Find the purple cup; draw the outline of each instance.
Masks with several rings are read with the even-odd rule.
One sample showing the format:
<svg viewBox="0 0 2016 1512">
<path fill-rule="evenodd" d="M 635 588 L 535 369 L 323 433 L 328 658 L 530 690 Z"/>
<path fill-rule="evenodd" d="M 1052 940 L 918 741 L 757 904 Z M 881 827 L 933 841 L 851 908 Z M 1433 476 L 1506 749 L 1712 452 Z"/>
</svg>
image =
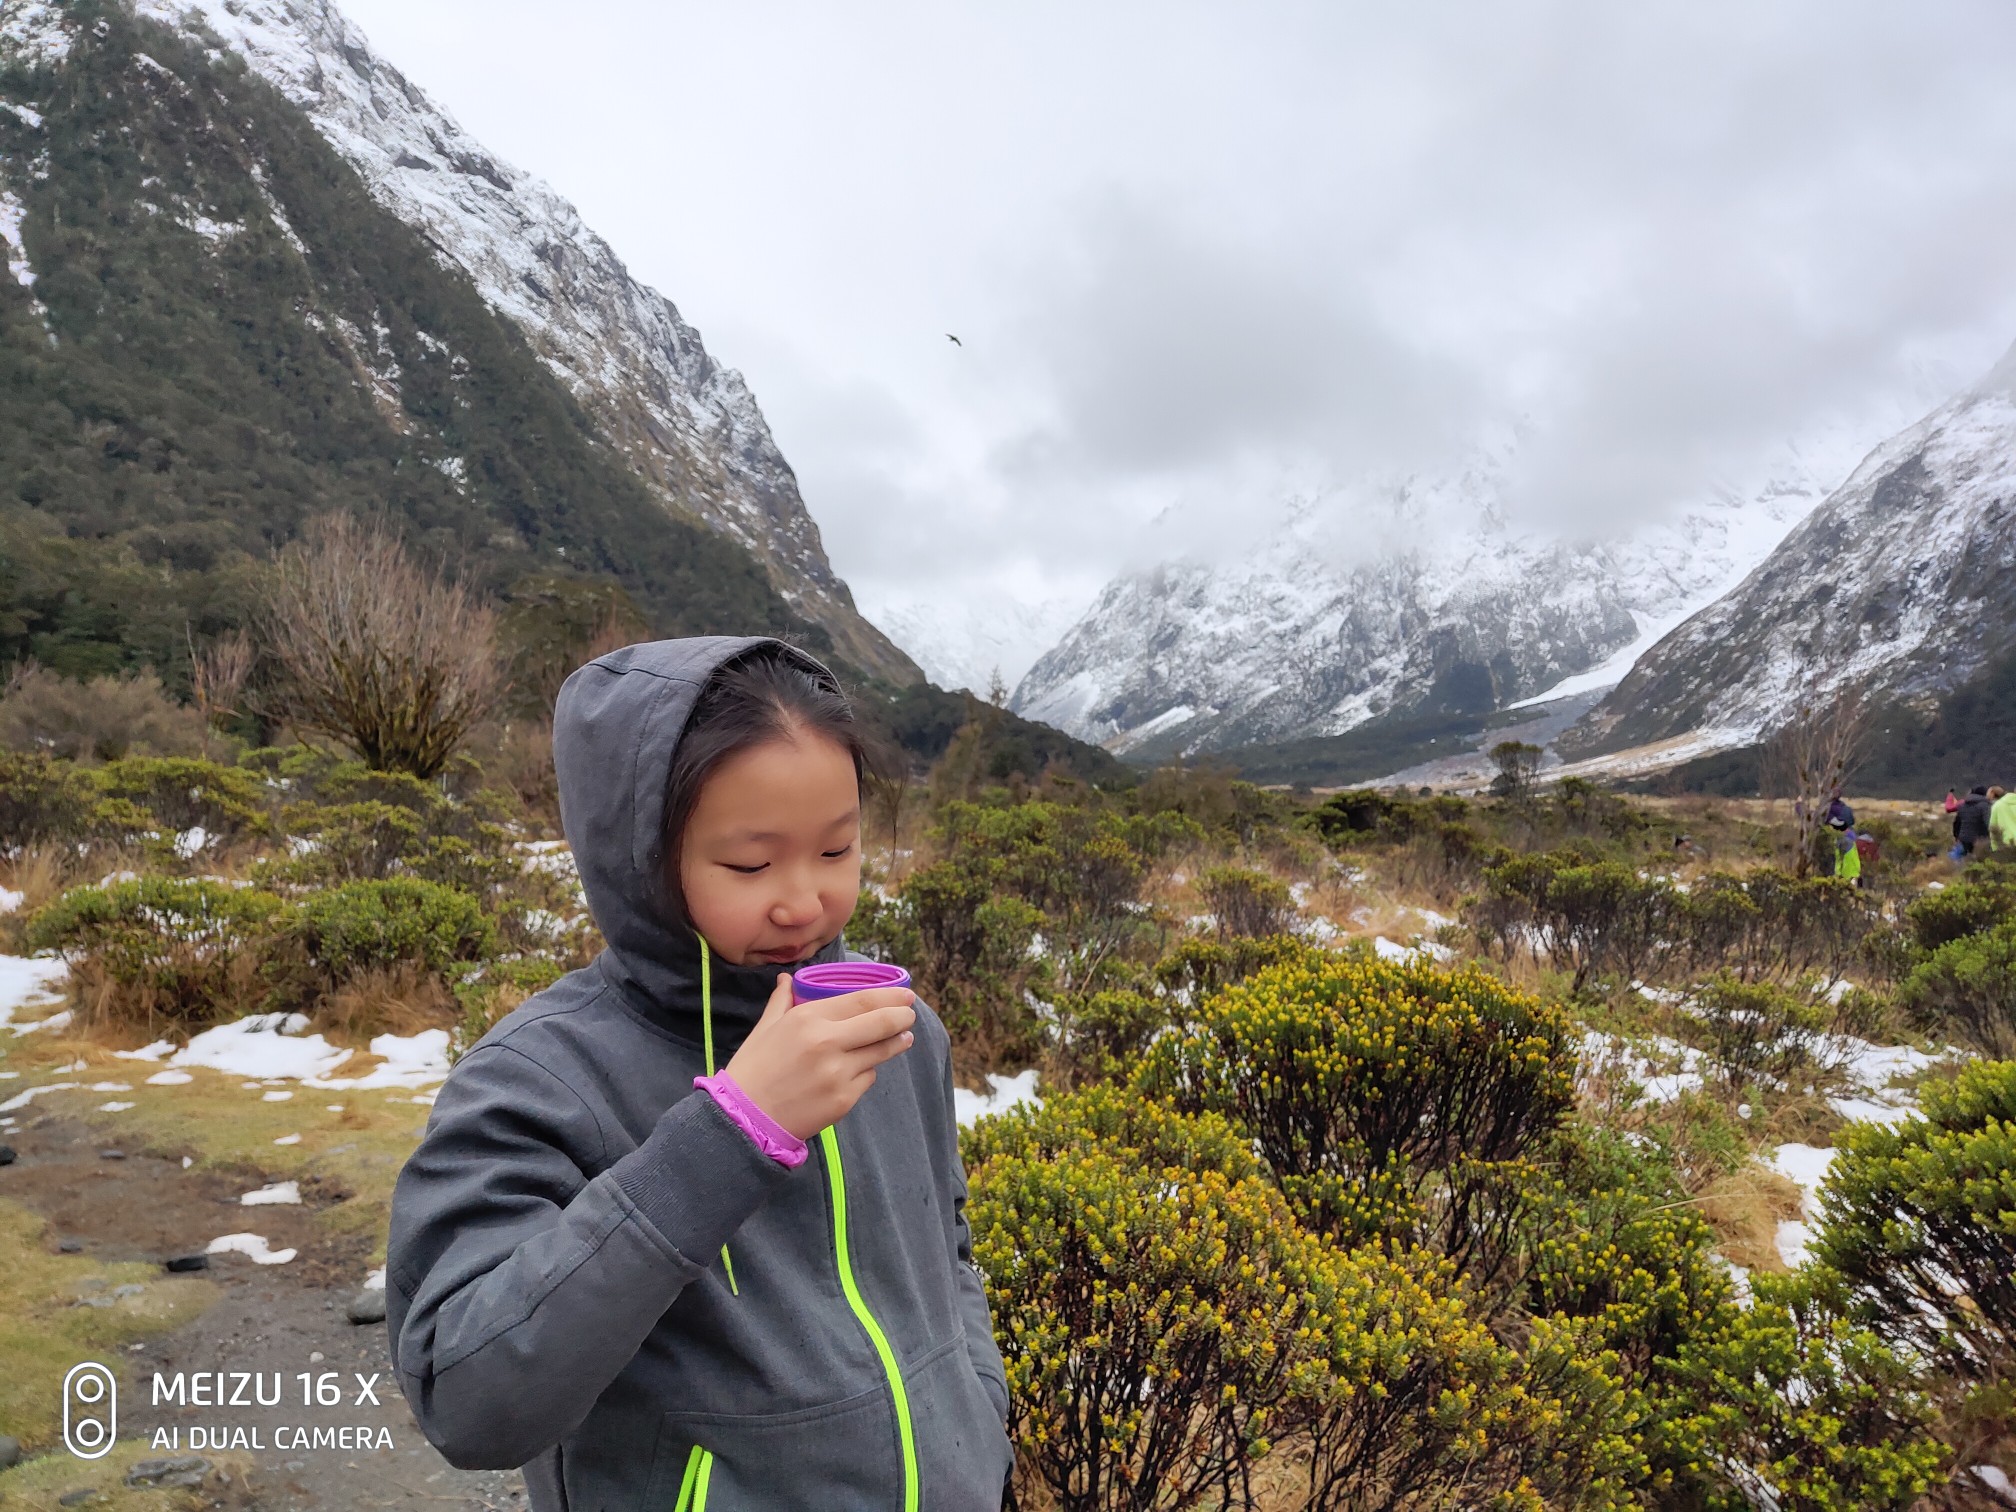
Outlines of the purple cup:
<svg viewBox="0 0 2016 1512">
<path fill-rule="evenodd" d="M 794 1004 L 877 988 L 908 988 L 911 984 L 909 973 L 901 966 L 871 961 L 841 961 L 810 965 L 795 972 L 792 977 Z"/>
</svg>

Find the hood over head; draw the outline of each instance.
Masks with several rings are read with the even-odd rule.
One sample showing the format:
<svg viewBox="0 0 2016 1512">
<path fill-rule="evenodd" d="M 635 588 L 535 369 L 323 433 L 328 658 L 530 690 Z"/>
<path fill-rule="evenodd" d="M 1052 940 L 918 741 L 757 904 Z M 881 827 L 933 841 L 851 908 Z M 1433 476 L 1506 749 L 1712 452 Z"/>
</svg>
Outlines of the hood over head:
<svg viewBox="0 0 2016 1512">
<path fill-rule="evenodd" d="M 818 660 L 780 641 L 763 637 L 702 637 L 641 643 L 609 653 L 575 671 L 562 686 L 555 708 L 553 744 L 562 822 L 593 916 L 608 946 L 597 965 L 637 1011 L 685 1038 L 700 1039 L 700 939 L 678 916 L 669 891 L 663 830 L 665 790 L 673 757 L 702 688 L 721 666 L 753 650 L 772 646 L 826 680 L 838 681 Z M 731 1045 L 759 1018 L 775 985 L 778 969 L 729 966 L 716 954 L 711 963 L 713 1015 Z M 813 957 L 821 962 L 843 957 L 837 940 Z"/>
</svg>

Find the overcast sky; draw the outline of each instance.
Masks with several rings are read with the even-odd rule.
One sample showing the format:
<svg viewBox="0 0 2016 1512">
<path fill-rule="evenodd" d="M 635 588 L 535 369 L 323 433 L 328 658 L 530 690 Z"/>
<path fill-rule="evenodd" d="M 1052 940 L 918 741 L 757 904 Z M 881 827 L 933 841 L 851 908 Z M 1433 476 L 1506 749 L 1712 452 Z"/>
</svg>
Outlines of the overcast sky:
<svg viewBox="0 0 2016 1512">
<path fill-rule="evenodd" d="M 1530 425 L 1519 509 L 1567 529 L 1611 528 L 1699 492 L 1820 419 L 1882 411 L 1901 389 L 1968 382 L 2016 338 L 2016 14 L 2008 0 L 1897 3 L 1253 4 L 747 0 L 338 0 L 388 56 L 496 152 L 550 180 L 755 388 L 839 568 L 871 609 L 917 591 L 943 605 L 986 603 L 1002 593 L 1086 600 L 1112 572 L 1161 548 L 1143 525 L 1174 504 L 1192 524 L 1184 544 L 1236 539 L 1272 500 L 1373 471 L 1435 465 L 1497 421 Z"/>
</svg>

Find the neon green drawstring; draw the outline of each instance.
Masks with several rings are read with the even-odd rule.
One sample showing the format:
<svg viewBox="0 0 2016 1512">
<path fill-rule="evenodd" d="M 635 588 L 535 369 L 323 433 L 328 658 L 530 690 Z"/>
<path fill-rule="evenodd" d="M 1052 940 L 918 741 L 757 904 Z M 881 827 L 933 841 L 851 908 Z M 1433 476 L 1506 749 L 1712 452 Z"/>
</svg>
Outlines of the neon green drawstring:
<svg viewBox="0 0 2016 1512">
<path fill-rule="evenodd" d="M 711 1016 L 711 952 L 705 939 L 696 935 L 700 945 L 702 976 L 703 1020 L 703 1039 L 706 1073 L 710 1078 L 716 1073 Z M 740 1296 L 728 1247 L 724 1242 L 721 1252 L 728 1281 L 733 1295 Z"/>
</svg>

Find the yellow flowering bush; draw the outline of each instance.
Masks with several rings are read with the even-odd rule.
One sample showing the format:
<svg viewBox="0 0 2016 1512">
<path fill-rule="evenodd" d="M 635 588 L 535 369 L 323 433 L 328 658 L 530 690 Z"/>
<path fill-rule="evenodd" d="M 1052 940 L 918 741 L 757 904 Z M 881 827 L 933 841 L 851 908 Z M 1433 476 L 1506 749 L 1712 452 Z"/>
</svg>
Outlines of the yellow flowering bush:
<svg viewBox="0 0 2016 1512">
<path fill-rule="evenodd" d="M 1762 1503 L 1789 1512 L 1901 1512 L 1944 1480 L 1945 1447 L 1929 1432 L 1934 1416 L 1910 1365 L 1873 1330 L 1841 1315 L 1822 1295 L 1826 1283 L 1804 1270 L 1785 1277 L 1758 1276 L 1753 1307 L 1730 1315 L 1725 1326 L 1682 1350 L 1679 1366 L 1686 1389 L 1683 1409 L 1665 1428 L 1677 1457 L 1707 1485 L 1701 1502 L 1716 1512 L 1741 1512 Z"/>
<path fill-rule="evenodd" d="M 1306 1277 L 1325 1262 L 1265 1179 L 1147 1164 L 1126 1150 L 1097 1146 L 1054 1154 L 998 1154 L 970 1175 L 975 1258 L 987 1274 L 1011 1398 L 1010 1432 L 1022 1453 L 1024 1474 L 1033 1474 L 1067 1512 L 1183 1508 L 1242 1484 L 1251 1462 L 1265 1451 L 1296 1381 L 1321 1364 L 1321 1333 L 1310 1325 Z"/>
<path fill-rule="evenodd" d="M 1133 1079 L 1138 1089 L 1190 1111 L 1218 1112 L 1248 1134 L 1305 1222 L 1345 1244 L 1375 1240 L 1427 1244 L 1453 1257 L 1473 1278 L 1496 1271 L 1537 1176 L 1530 1160 L 1572 1107 L 1574 1065 L 1567 1021 L 1557 1010 L 1477 969 L 1445 970 L 1423 962 L 1385 962 L 1360 954 L 1303 950 L 1198 1005 L 1187 1029 L 1164 1035 L 1149 1048 Z"/>
<path fill-rule="evenodd" d="M 1581 1339 L 1521 1357 L 1471 1312 L 1463 1276 L 1449 1259 L 1416 1249 L 1334 1248 L 1297 1222 L 1245 1135 L 1228 1120 L 1106 1084 L 984 1121 L 966 1135 L 976 1256 L 986 1273 L 1013 1398 L 1011 1425 L 1023 1468 L 1063 1509 L 1170 1509 L 1246 1498 L 1252 1465 L 1272 1449 L 1312 1511 L 1458 1506 L 1537 1510 L 1546 1505 L 1612 1505 L 1643 1464 L 1617 1427 L 1636 1407 L 1615 1376 L 1615 1357 Z M 1570 1330 L 1545 1321 L 1535 1331 L 1560 1345 Z"/>
</svg>

